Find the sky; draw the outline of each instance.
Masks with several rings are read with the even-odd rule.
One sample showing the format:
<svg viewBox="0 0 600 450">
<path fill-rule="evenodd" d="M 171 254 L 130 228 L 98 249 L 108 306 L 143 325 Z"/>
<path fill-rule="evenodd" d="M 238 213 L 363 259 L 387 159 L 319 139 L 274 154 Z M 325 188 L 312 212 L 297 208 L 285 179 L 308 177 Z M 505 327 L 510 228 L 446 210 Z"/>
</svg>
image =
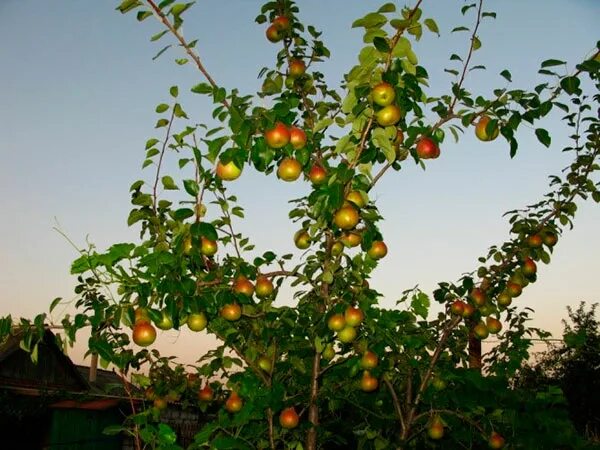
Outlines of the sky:
<svg viewBox="0 0 600 450">
<path fill-rule="evenodd" d="M 151 172 L 141 170 L 145 140 L 155 135 L 155 105 L 169 99 L 168 88 L 177 83 L 182 93 L 203 80 L 191 65 L 179 67 L 172 60 L 184 56 L 173 48 L 156 61 L 151 59 L 161 47 L 148 40 L 160 27 L 152 17 L 140 25 L 133 15 L 122 16 L 114 10 L 118 2 L 0 0 L 0 194 L 0 315 L 31 317 L 46 310 L 53 298 L 74 299 L 75 278 L 69 274 L 70 264 L 79 254 L 61 233 L 82 249 L 88 240 L 102 250 L 113 243 L 135 241 L 140 230 L 127 227 L 126 220 L 130 208 L 128 188 L 134 180 L 151 177 Z M 570 159 L 559 151 L 567 144 L 567 132 L 555 113 L 544 126 L 552 132 L 553 144 L 549 150 L 540 145 L 529 128 L 520 133 L 520 151 L 512 161 L 506 144 L 501 138 L 490 144 L 477 141 L 470 129 L 458 145 L 447 138 L 440 158 L 430 163 L 425 172 L 411 163 L 383 178 L 372 195 L 385 219 L 380 225 L 390 252 L 375 271 L 371 285 L 384 294 L 383 306 L 393 308 L 402 291 L 417 285 L 430 294 L 440 281 L 452 281 L 477 267 L 477 258 L 510 236 L 503 212 L 536 202 L 547 190 L 549 174 L 558 174 Z M 497 19 L 483 22 L 479 36 L 484 46 L 474 54 L 475 63 L 487 66 L 487 71 L 470 72 L 465 85 L 472 92 L 488 96 L 493 89 L 507 84 L 497 73 L 507 67 L 513 74 L 513 87 L 528 89 L 546 80 L 536 73 L 542 60 L 552 58 L 566 60 L 570 70 L 595 47 L 600 4 L 596 0 L 503 1 L 486 1 L 486 9 L 497 11 Z M 198 51 L 209 72 L 221 85 L 248 93 L 255 92 L 262 82 L 256 76 L 263 66 L 272 66 L 278 48 L 264 39 L 265 26 L 253 23 L 262 3 L 252 0 L 200 0 L 187 14 L 183 32 L 189 39 L 198 38 Z M 531 324 L 560 335 L 567 305 L 600 301 L 598 281 L 600 245 L 600 207 L 590 202 L 580 203 L 574 229 L 566 232 L 555 249 L 552 264 L 539 268 L 538 282 L 528 287 L 516 303 L 535 309 Z M 282 254 L 293 250 L 294 225 L 287 220 L 288 200 L 309 192 L 305 182 L 289 184 L 248 171 L 230 187 L 246 210 L 246 219 L 236 227 L 251 237 L 259 252 L 273 249 Z M 301 18 L 321 30 L 333 57 L 318 68 L 335 84 L 356 62 L 361 45 L 361 31 L 350 27 L 353 20 L 378 7 L 383 1 L 300 0 Z M 473 16 L 460 16 L 461 1 L 423 1 L 424 15 L 437 20 L 442 37 L 428 33 L 413 47 L 430 75 L 430 95 L 446 92 L 453 78 L 442 70 L 451 66 L 450 53 L 466 55 L 468 34 L 448 33 L 455 25 L 470 25 Z M 162 333 L 158 346 L 188 363 L 200 356 L 211 340 L 185 331 Z M 205 97 L 182 94 L 183 107 L 198 121 L 208 121 L 213 107 Z M 85 341 L 72 354 L 80 360 Z"/>
</svg>

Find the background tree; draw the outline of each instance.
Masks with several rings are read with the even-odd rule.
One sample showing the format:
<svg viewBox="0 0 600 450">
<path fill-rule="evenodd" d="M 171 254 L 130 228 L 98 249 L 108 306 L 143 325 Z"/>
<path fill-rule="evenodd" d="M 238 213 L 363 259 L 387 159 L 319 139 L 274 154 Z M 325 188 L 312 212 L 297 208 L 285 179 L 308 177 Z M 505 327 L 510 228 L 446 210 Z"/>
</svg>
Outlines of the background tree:
<svg viewBox="0 0 600 450">
<path fill-rule="evenodd" d="M 581 302 L 577 309 L 568 308 L 569 321 L 563 320 L 564 327 L 563 342 L 559 344 L 552 344 L 550 349 L 540 354 L 534 363 L 525 365 L 517 378 L 519 386 L 525 388 L 536 388 L 542 386 L 549 387 L 558 386 L 564 392 L 568 405 L 569 414 L 580 433 L 584 434 L 597 442 L 600 435 L 600 324 L 597 317 L 597 310 L 598 304 L 593 304 L 587 310 L 585 302 Z"/>
</svg>

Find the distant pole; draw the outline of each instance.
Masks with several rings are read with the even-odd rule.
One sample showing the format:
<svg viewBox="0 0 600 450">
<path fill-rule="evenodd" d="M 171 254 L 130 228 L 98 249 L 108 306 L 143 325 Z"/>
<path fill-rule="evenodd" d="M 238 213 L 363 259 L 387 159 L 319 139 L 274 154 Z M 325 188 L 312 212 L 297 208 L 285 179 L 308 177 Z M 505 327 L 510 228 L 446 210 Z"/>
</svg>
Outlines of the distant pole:
<svg viewBox="0 0 600 450">
<path fill-rule="evenodd" d="M 89 381 L 90 383 L 94 383 L 96 381 L 97 377 L 98 353 L 92 353 L 90 366 L 89 373 Z"/>
<path fill-rule="evenodd" d="M 482 350 L 481 341 L 475 336 L 474 331 L 474 327 L 475 323 L 469 323 L 468 346 L 469 358 L 469 368 L 481 371 L 482 365 Z"/>
</svg>

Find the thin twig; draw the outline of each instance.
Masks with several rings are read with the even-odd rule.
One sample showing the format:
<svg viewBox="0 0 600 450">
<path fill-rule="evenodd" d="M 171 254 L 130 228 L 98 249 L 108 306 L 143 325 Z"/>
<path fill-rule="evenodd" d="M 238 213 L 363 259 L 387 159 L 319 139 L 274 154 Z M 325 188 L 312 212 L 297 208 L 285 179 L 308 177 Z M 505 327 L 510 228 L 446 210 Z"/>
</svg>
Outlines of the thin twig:
<svg viewBox="0 0 600 450">
<path fill-rule="evenodd" d="M 176 38 L 189 56 L 195 63 L 197 67 L 214 89 L 215 88 L 219 88 L 217 84 L 205 68 L 199 56 L 189 45 L 182 35 L 174 26 L 168 18 L 156 4 L 153 0 L 146 0 L 152 9 L 154 13 L 158 18 Z M 226 108 L 230 109 L 230 105 L 225 98 L 221 102 Z"/>
</svg>

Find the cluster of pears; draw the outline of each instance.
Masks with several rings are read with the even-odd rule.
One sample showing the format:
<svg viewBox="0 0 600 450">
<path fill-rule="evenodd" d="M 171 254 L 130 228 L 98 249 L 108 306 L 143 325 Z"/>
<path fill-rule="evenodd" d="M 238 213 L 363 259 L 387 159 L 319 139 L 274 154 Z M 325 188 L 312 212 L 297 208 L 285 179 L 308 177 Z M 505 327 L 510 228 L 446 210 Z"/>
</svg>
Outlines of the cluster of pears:
<svg viewBox="0 0 600 450">
<path fill-rule="evenodd" d="M 368 198 L 366 193 L 353 190 L 346 195 L 345 201 L 340 209 L 334 213 L 333 222 L 342 232 L 338 240 L 335 241 L 332 246 L 332 255 L 336 256 L 342 253 L 344 247 L 352 248 L 360 245 L 362 241 L 362 236 L 361 231 L 356 228 L 360 220 L 360 210 L 366 206 L 368 202 Z M 375 260 L 381 259 L 387 255 L 388 251 L 386 244 L 382 240 L 377 240 L 372 242 L 367 252 L 369 257 Z M 295 237 L 306 237 L 305 233 Z M 298 246 L 298 240 L 295 238 L 296 245 Z M 306 243 L 305 239 L 299 243 Z"/>
<path fill-rule="evenodd" d="M 383 127 L 394 126 L 399 122 L 403 114 L 401 108 L 395 103 L 396 93 L 394 86 L 387 82 L 383 81 L 375 85 L 371 90 L 371 98 L 373 102 L 377 107 L 375 114 L 375 119 L 378 125 Z M 417 141 L 416 148 L 416 152 L 420 159 L 434 159 L 440 157 L 440 150 L 438 145 L 431 137 L 423 136 Z M 394 143 L 397 149 L 403 144 L 403 133 L 399 129 Z"/>
<path fill-rule="evenodd" d="M 141 307 L 135 308 L 135 322 L 133 327 L 132 338 L 135 344 L 142 347 L 146 347 L 154 343 L 156 336 L 156 330 L 152 322 L 161 330 L 171 330 L 175 324 L 167 308 L 160 311 L 155 311 L 149 308 Z M 201 311 L 189 312 L 185 318 L 185 322 L 188 328 L 194 332 L 199 332 L 205 329 L 208 322 L 206 314 Z"/>
<path fill-rule="evenodd" d="M 364 313 L 360 308 L 352 306 L 348 306 L 344 313 L 334 313 L 328 318 L 327 325 L 330 330 L 336 332 L 336 335 L 339 341 L 346 344 L 354 341 L 357 336 L 357 329 L 365 318 Z"/>
<path fill-rule="evenodd" d="M 439 440 L 443 438 L 445 430 L 445 425 L 443 419 L 439 415 L 435 414 L 431 418 L 428 424 L 427 429 L 428 436 L 433 440 Z M 494 449 L 502 449 L 505 444 L 505 439 L 497 432 L 493 431 L 488 438 L 488 444 L 489 448 Z"/>
<path fill-rule="evenodd" d="M 144 307 L 137 307 L 134 312 L 135 319 L 132 336 L 134 343 L 142 347 L 146 347 L 154 343 L 156 336 L 156 330 L 152 322 L 161 330 L 169 330 L 173 328 L 174 322 L 168 310 L 157 311 Z M 262 275 L 257 276 L 256 287 L 252 282 L 242 275 L 238 275 L 232 283 L 232 289 L 234 293 L 243 295 L 251 298 L 255 293 L 261 300 L 270 297 L 274 291 L 274 286 L 272 282 L 269 278 Z M 184 317 L 185 323 L 190 330 L 194 332 L 198 332 L 202 331 L 207 327 L 208 319 L 204 311 L 192 311 Z M 231 302 L 222 306 L 219 312 L 220 316 L 226 320 L 231 321 L 236 321 L 240 319 L 242 314 L 242 308 L 237 302 Z"/>
<path fill-rule="evenodd" d="M 536 260 L 538 257 L 536 251 L 544 245 L 551 248 L 556 244 L 558 239 L 555 232 L 546 228 L 541 231 L 532 233 L 525 238 L 524 243 L 529 248 L 528 252 L 529 256 L 522 257 L 504 284 L 503 288 L 497 295 L 495 300 L 498 307 L 503 308 L 510 306 L 514 298 L 520 296 L 524 287 L 536 280 L 537 268 Z M 450 309 L 453 314 L 467 318 L 471 318 L 477 309 L 482 316 L 486 316 L 485 321 L 481 320 L 472 328 L 476 338 L 485 339 L 491 334 L 498 334 L 502 328 L 502 323 L 496 318 L 489 316 L 493 311 L 488 292 L 490 281 L 484 278 L 479 287 L 473 288 L 469 294 L 469 303 L 461 300 L 455 300 L 450 304 Z"/>
<path fill-rule="evenodd" d="M 225 410 L 231 413 L 235 413 L 240 411 L 243 406 L 243 400 L 235 390 L 232 390 L 225 401 L 224 406 Z M 208 382 L 198 390 L 197 395 L 199 401 L 204 404 L 209 403 L 215 400 L 215 392 Z"/>
<path fill-rule="evenodd" d="M 328 318 L 327 325 L 330 330 L 336 332 L 336 336 L 339 341 L 343 343 L 351 343 L 357 338 L 357 329 L 364 319 L 364 312 L 358 307 L 349 306 L 344 313 L 334 313 Z M 377 378 L 371 374 L 371 370 L 377 367 L 378 363 L 378 358 L 377 354 L 369 350 L 365 350 L 362 354 L 360 361 L 360 366 L 363 372 L 360 382 L 360 388 L 365 392 L 372 392 L 378 388 L 379 383 Z M 323 358 L 330 360 L 334 357 L 335 353 L 333 344 L 328 344 L 325 348 L 322 353 Z"/>
<path fill-rule="evenodd" d="M 299 423 L 299 416 L 294 407 L 287 407 L 282 410 L 279 416 L 279 422 L 282 428 L 291 429 L 296 427 Z M 224 403 L 224 409 L 228 412 L 232 414 L 239 412 L 242 408 L 244 403 L 243 400 L 235 390 L 232 390 Z M 198 398 L 201 402 L 206 403 L 212 402 L 214 399 L 214 391 L 208 383 L 198 391 Z"/>
<path fill-rule="evenodd" d="M 291 29 L 291 24 L 289 18 L 285 16 L 281 15 L 274 18 L 270 25 L 266 30 L 266 37 L 270 42 L 275 43 L 279 42 L 288 35 Z"/>
<path fill-rule="evenodd" d="M 281 122 L 276 122 L 274 126 L 264 131 L 263 136 L 268 146 L 273 149 L 281 149 L 290 144 L 294 150 L 301 150 L 306 146 L 307 138 L 305 131 L 299 127 L 293 126 L 288 126 Z M 281 160 L 278 167 L 277 174 L 280 179 L 284 181 L 291 182 L 297 180 L 302 173 L 303 169 L 302 165 L 296 158 L 290 157 L 286 157 Z M 216 173 L 217 177 L 224 181 L 232 181 L 236 179 L 241 175 L 242 171 L 233 160 L 225 163 L 219 160 L 216 166 Z M 326 172 L 321 165 L 316 164 L 311 169 L 309 173 L 309 179 L 316 184 L 320 184 L 325 181 Z"/>
<path fill-rule="evenodd" d="M 232 289 L 234 293 L 250 298 L 255 294 L 260 299 L 265 299 L 270 297 L 274 291 L 274 286 L 272 280 L 262 274 L 258 276 L 255 284 L 243 275 L 239 274 L 232 283 Z M 220 316 L 226 320 L 231 321 L 236 321 L 240 319 L 242 314 L 241 306 L 237 302 L 232 302 L 224 305 L 220 310 Z"/>
</svg>

